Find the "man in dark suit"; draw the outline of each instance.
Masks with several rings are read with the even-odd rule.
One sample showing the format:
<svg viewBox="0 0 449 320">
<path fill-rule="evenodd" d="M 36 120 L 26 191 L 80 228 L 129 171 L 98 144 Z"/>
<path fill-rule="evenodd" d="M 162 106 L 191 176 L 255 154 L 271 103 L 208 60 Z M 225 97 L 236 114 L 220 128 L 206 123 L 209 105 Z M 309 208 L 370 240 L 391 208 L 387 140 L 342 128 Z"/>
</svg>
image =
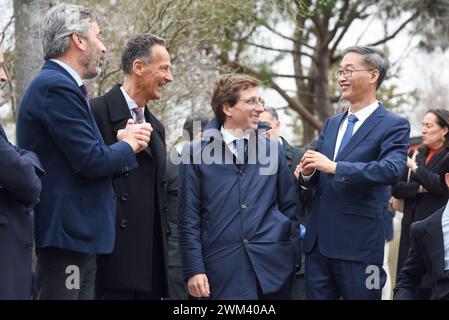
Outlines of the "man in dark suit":
<svg viewBox="0 0 449 320">
<path fill-rule="evenodd" d="M 31 299 L 32 273 L 31 263 L 33 243 L 33 207 L 38 202 L 41 189 L 41 183 L 40 178 L 43 174 L 43 169 L 36 155 L 32 152 L 19 149 L 8 142 L 6 135 L 0 124 L 0 254 L 0 300 L 9 299 Z M 4 60 L 2 51 L 0 49 L 0 85 L 7 81 L 7 76 L 4 69 Z"/>
<path fill-rule="evenodd" d="M 383 220 L 385 197 L 388 186 L 397 182 L 406 165 L 406 151 L 410 128 L 408 121 L 388 111 L 376 99 L 376 91 L 384 78 L 389 66 L 388 60 L 380 50 L 370 47 L 353 46 L 344 50 L 340 68 L 336 73 L 337 79 L 342 92 L 342 98 L 352 103 L 350 109 L 327 120 L 317 142 L 316 151 L 307 150 L 300 165 L 302 186 L 315 189 L 310 221 L 305 235 L 304 248 L 306 255 L 305 277 L 306 283 L 306 295 L 308 299 L 380 299 L 382 287 L 386 279 L 384 270 L 382 269 L 385 238 Z"/>
<path fill-rule="evenodd" d="M 168 210 L 167 215 L 170 231 L 168 239 L 169 267 L 169 283 L 170 299 L 177 300 L 184 300 L 188 298 L 188 294 L 186 284 L 182 272 L 181 256 L 179 250 L 179 243 L 178 224 L 179 218 L 177 208 L 178 191 L 179 187 L 178 183 L 180 160 L 182 156 L 182 150 L 190 141 L 201 139 L 201 135 L 210 119 L 201 113 L 195 113 L 187 117 L 183 126 L 183 133 L 181 141 L 175 144 L 171 151 L 167 155 L 167 200 Z"/>
<path fill-rule="evenodd" d="M 419 299 L 419 290 L 424 275 L 431 274 L 431 283 L 432 292 L 431 299 L 449 300 L 449 201 L 446 205 L 424 220 L 418 221 L 412 224 L 410 228 L 410 250 L 404 265 L 398 274 L 394 299 L 397 300 L 410 300 Z M 449 172 L 444 175 L 444 182 L 449 189 Z"/>
<path fill-rule="evenodd" d="M 137 36 L 128 41 L 122 55 L 122 66 L 125 76 L 123 85 L 117 85 L 104 95 L 91 101 L 93 114 L 106 144 L 111 145 L 117 142 L 116 132 L 125 127 L 129 118 L 139 123 L 150 123 L 153 129 L 149 147 L 136 155 L 139 167 L 131 172 L 114 180 L 114 188 L 117 195 L 116 242 L 112 254 L 99 257 L 97 276 L 97 294 L 99 299 L 160 299 L 167 296 L 168 276 L 167 235 L 169 229 L 167 223 L 167 192 L 165 130 L 157 118 L 148 110 L 147 102 L 161 98 L 162 87 L 172 81 L 170 57 L 166 49 L 164 40 L 146 32 Z"/>
<path fill-rule="evenodd" d="M 290 171 L 294 180 L 295 186 L 297 190 L 297 196 L 300 200 L 297 209 L 297 216 L 302 226 L 302 232 L 304 232 L 308 221 L 312 195 L 310 190 L 303 190 L 298 184 L 294 172 L 306 150 L 304 149 L 295 147 L 289 144 L 286 139 L 280 136 L 280 126 L 281 124 L 276 110 L 271 107 L 265 107 L 265 111 L 261 113 L 260 120 L 270 125 L 271 129 L 266 132 L 266 134 L 269 138 L 279 142 L 283 149 L 287 162 Z M 297 300 L 305 300 L 304 272 L 304 263 L 305 259 L 302 252 L 301 266 L 298 266 L 292 288 L 292 299 Z"/>
<path fill-rule="evenodd" d="M 264 111 L 264 102 L 259 95 L 258 80 L 245 75 L 230 74 L 222 76 L 215 82 L 211 101 L 212 109 L 216 117 L 209 122 L 201 141 L 192 143 L 183 153 L 180 173 L 178 207 L 179 217 L 179 240 L 184 276 L 188 281 L 188 292 L 195 297 L 207 297 L 211 299 L 288 299 L 291 295 L 291 287 L 295 266 L 299 259 L 299 233 L 296 212 L 297 201 L 293 181 L 284 155 L 278 143 L 267 138 L 258 131 L 260 113 Z"/>
<path fill-rule="evenodd" d="M 112 174 L 127 173 L 138 166 L 135 154 L 146 148 L 150 139 L 152 129 L 150 125 L 134 124 L 131 119 L 125 129 L 117 131 L 118 142 L 110 146 L 105 145 L 94 119 L 88 101 L 86 88 L 81 81 L 97 75 L 105 49 L 100 39 L 100 32 L 95 14 L 87 8 L 75 5 L 60 5 L 51 9 L 44 18 L 42 31 L 45 62 L 42 69 L 29 85 L 22 99 L 17 124 L 17 137 L 19 146 L 37 152 L 46 172 L 43 182 L 41 200 L 36 209 L 35 224 L 37 255 L 38 288 L 37 299 L 92 299 L 94 295 L 96 264 L 96 254 L 111 253 L 115 238 L 115 197 L 112 185 Z"/>
</svg>

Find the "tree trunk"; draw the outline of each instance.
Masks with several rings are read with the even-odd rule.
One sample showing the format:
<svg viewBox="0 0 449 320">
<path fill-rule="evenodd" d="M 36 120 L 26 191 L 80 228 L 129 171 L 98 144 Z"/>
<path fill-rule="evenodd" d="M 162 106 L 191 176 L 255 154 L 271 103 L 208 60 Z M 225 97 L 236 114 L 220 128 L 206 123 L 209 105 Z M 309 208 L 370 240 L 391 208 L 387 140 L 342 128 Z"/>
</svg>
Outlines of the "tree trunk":
<svg viewBox="0 0 449 320">
<path fill-rule="evenodd" d="M 49 0 L 13 0 L 14 7 L 15 25 L 15 64 L 16 68 L 15 73 L 15 91 L 14 93 L 18 108 L 23 94 L 26 88 L 41 66 L 43 61 L 43 51 L 41 38 L 39 34 L 42 20 L 46 12 L 50 6 Z M 15 118 L 18 111 L 19 110 L 13 110 Z"/>
</svg>

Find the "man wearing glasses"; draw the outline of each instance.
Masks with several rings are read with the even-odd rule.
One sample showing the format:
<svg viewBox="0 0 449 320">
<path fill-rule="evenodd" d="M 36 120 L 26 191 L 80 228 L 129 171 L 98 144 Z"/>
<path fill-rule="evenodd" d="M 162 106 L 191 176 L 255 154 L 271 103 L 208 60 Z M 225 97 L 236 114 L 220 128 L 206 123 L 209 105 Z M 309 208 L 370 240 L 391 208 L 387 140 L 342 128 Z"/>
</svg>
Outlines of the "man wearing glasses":
<svg viewBox="0 0 449 320">
<path fill-rule="evenodd" d="M 354 46 L 344 50 L 343 57 L 336 75 L 342 94 L 341 98 L 351 102 L 349 110 L 328 119 L 318 139 L 316 151 L 307 150 L 298 168 L 301 172 L 300 182 L 303 187 L 315 189 L 310 221 L 307 230 L 303 247 L 306 254 L 305 278 L 306 284 L 306 295 L 308 299 L 381 299 L 381 291 L 386 279 L 382 268 L 384 243 L 383 211 L 387 186 L 397 182 L 406 165 L 406 151 L 410 128 L 408 121 L 388 111 L 376 98 L 376 91 L 383 80 L 389 67 L 389 62 L 381 51 L 372 47 Z"/>
<path fill-rule="evenodd" d="M 215 117 L 207 126 L 201 141 L 192 143 L 188 149 L 182 152 L 191 158 L 183 160 L 181 167 L 178 199 L 180 247 L 184 276 L 188 281 L 189 294 L 195 297 L 207 297 L 211 299 L 289 299 L 295 266 L 299 258 L 299 233 L 296 212 L 297 203 L 294 184 L 285 157 L 278 143 L 258 134 L 259 116 L 264 110 L 264 102 L 260 97 L 257 80 L 244 75 L 224 75 L 215 82 L 211 102 Z"/>
</svg>

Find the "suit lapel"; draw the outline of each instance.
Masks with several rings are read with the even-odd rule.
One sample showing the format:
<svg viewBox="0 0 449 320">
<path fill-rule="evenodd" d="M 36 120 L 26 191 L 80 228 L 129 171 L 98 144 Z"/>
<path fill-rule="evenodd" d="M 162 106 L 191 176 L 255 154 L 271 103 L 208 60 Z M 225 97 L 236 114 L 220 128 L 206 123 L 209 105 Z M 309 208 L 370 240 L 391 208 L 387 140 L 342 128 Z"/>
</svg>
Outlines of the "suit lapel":
<svg viewBox="0 0 449 320">
<path fill-rule="evenodd" d="M 343 120 L 347 114 L 348 113 L 343 113 L 338 115 L 330 121 L 326 132 L 326 137 L 332 137 L 329 139 L 324 139 L 331 142 L 330 143 L 330 144 L 323 145 L 321 152 L 322 153 L 327 157 L 332 160 L 334 157 L 335 147 L 339 129 Z"/>
<path fill-rule="evenodd" d="M 104 96 L 107 102 L 107 106 L 111 123 L 115 134 L 116 135 L 119 130 L 125 128 L 128 120 L 132 118 L 131 112 L 126 101 L 124 96 L 120 89 L 120 85 L 116 85 Z M 149 156 L 153 156 L 149 147 L 144 150 Z M 151 140 L 150 143 L 151 146 Z"/>
<path fill-rule="evenodd" d="M 374 128 L 381 122 L 387 111 L 380 103 L 375 111 L 367 118 L 356 132 L 351 138 L 348 143 L 339 154 L 336 159 L 336 161 L 344 159 Z"/>
<path fill-rule="evenodd" d="M 443 207 L 435 214 L 430 218 L 426 224 L 426 233 L 424 237 L 424 245 L 429 253 L 432 262 L 434 262 L 436 267 L 436 271 L 438 275 L 442 275 L 444 268 L 444 243 L 442 231 L 442 226 L 441 222 L 444 209 Z"/>
</svg>

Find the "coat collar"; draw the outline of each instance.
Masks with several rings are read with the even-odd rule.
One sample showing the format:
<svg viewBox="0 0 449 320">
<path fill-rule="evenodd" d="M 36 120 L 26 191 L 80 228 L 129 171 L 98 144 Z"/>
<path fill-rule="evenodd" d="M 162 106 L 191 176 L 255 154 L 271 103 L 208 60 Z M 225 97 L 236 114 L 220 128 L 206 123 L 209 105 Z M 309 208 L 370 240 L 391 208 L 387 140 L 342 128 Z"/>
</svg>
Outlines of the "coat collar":
<svg viewBox="0 0 449 320">
<path fill-rule="evenodd" d="M 133 118 L 127 104 L 126 100 L 122 93 L 120 89 L 121 84 L 116 84 L 110 91 L 105 94 L 105 97 L 107 104 L 108 111 L 111 123 L 113 123 L 114 129 L 117 131 L 125 126 L 127 120 Z M 154 117 L 149 111 L 145 105 L 144 114 L 146 119 L 148 119 L 153 128 L 161 138 L 163 134 L 158 126 Z M 150 148 L 144 149 L 151 157 L 152 155 Z"/>
</svg>

